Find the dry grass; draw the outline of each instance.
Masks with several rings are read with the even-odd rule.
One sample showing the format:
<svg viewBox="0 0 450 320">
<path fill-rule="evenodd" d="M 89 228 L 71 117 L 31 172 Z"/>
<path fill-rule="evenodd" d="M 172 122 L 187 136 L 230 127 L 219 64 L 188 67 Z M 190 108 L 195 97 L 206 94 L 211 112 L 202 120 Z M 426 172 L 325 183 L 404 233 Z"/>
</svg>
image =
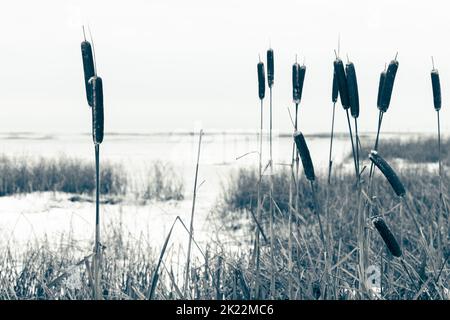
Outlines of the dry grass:
<svg viewBox="0 0 450 320">
<path fill-rule="evenodd" d="M 0 159 L 0 196 L 7 196 L 22 193 L 43 192 L 47 191 L 71 193 L 77 195 L 92 195 L 95 190 L 95 168 L 93 162 L 63 156 L 55 159 L 43 158 L 34 159 L 26 157 L 11 157 L 3 155 Z M 117 198 L 124 198 L 131 194 L 137 200 L 141 201 L 156 200 L 161 201 L 184 200 L 184 183 L 170 163 L 155 162 L 150 165 L 150 169 L 142 175 L 144 177 L 142 186 L 137 186 L 131 183 L 132 178 L 128 176 L 121 164 L 103 162 L 100 174 L 100 191 L 103 196 L 111 196 Z M 82 199 L 82 197 L 77 197 L 73 199 Z"/>
</svg>

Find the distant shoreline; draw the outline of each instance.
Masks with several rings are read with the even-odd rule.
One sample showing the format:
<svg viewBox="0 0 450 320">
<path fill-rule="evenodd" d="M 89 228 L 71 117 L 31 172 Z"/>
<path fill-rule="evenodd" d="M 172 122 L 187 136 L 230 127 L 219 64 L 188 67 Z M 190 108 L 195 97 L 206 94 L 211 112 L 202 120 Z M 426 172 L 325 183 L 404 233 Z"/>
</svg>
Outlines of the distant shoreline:
<svg viewBox="0 0 450 320">
<path fill-rule="evenodd" d="M 74 133 L 53 133 L 31 132 L 0 132 L 0 139 L 7 140 L 51 140 L 63 136 L 91 136 L 91 133 L 84 132 Z M 145 137 L 178 136 L 194 136 L 198 134 L 197 132 L 189 131 L 170 131 L 162 132 L 109 132 L 105 132 L 105 136 L 116 137 Z M 259 134 L 254 131 L 205 131 L 204 136 L 256 136 Z M 405 137 L 406 136 L 413 138 L 418 137 L 431 137 L 436 134 L 432 132 L 399 132 L 385 131 L 382 135 L 387 136 L 397 135 Z M 312 138 L 326 138 L 330 137 L 330 133 L 326 132 L 319 132 L 315 133 L 305 133 L 304 136 Z M 287 138 L 292 137 L 292 132 L 281 132 L 275 133 L 275 137 L 282 138 Z M 348 132 L 342 131 L 340 132 L 335 132 L 334 134 L 336 138 L 348 138 Z M 365 137 L 375 136 L 377 132 L 369 131 L 364 131 L 359 133 L 361 137 L 367 136 Z M 446 137 L 450 135 L 450 133 L 443 132 L 443 136 Z"/>
</svg>

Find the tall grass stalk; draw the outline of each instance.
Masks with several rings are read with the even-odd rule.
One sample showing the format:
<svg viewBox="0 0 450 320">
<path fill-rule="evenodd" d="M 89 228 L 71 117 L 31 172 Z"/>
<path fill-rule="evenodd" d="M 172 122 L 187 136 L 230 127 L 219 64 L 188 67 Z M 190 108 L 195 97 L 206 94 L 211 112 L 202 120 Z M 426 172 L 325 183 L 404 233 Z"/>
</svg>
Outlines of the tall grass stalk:
<svg viewBox="0 0 450 320">
<path fill-rule="evenodd" d="M 338 55 L 335 50 L 336 58 L 334 62 L 334 69 L 338 85 L 338 89 L 341 102 L 342 106 L 346 112 L 348 126 L 349 128 L 349 132 L 352 148 L 352 153 L 354 162 L 356 179 L 358 176 L 356 162 L 355 147 L 354 149 L 353 135 L 351 127 L 350 118 L 348 109 L 350 108 L 350 103 L 348 83 L 347 77 L 342 60 L 340 59 Z"/>
<path fill-rule="evenodd" d="M 186 270 L 185 274 L 184 291 L 185 296 L 187 296 L 187 292 L 189 283 L 190 259 L 192 242 L 194 234 L 194 227 L 193 229 L 194 219 L 195 207 L 197 191 L 197 186 L 199 166 L 200 155 L 203 132 L 204 131 L 200 130 L 199 135 L 198 150 L 196 164 L 194 184 L 192 205 L 190 225 L 189 232 L 189 238 L 187 255 Z"/>
<path fill-rule="evenodd" d="M 101 298 L 100 273 L 102 253 L 101 241 L 100 236 L 100 209 L 99 205 L 100 201 L 99 197 L 100 193 L 100 178 L 99 174 L 100 170 L 100 148 L 99 144 L 95 144 L 95 153 L 96 175 L 96 210 L 95 233 L 95 243 L 94 267 L 94 281 L 95 299 L 99 300 Z"/>
<path fill-rule="evenodd" d="M 329 165 L 328 170 L 328 177 L 327 181 L 329 186 L 331 183 L 332 163 L 332 152 L 333 146 L 334 130 L 335 112 L 335 108 L 338 96 L 338 86 L 336 76 L 334 72 L 333 73 L 332 96 L 333 107 L 332 116 L 331 132 L 330 139 L 329 162 L 328 160 Z"/>
<path fill-rule="evenodd" d="M 357 181 L 359 181 L 359 174 L 358 170 L 356 154 L 354 140 L 353 138 L 353 134 L 351 126 L 350 117 L 348 109 L 346 109 L 346 114 L 349 131 L 350 140 L 351 142 L 353 159 L 354 161 L 355 173 Z"/>
<path fill-rule="evenodd" d="M 273 200 L 274 202 L 273 193 L 273 136 L 273 113 L 272 98 L 273 76 L 274 65 L 273 62 L 273 52 L 271 48 L 267 52 L 268 83 L 269 87 L 270 118 L 269 125 L 269 157 L 270 180 L 269 178 L 270 186 L 270 192 L 269 199 L 270 197 L 269 208 L 269 217 L 270 239 L 270 255 L 272 268 L 271 273 L 270 290 L 272 299 L 276 298 L 275 297 L 275 276 L 276 270 L 274 252 L 275 248 L 274 241 L 275 241 L 274 224 L 274 213 Z"/>
<path fill-rule="evenodd" d="M 262 222 L 262 194 L 261 190 L 262 180 L 262 161 L 263 139 L 263 100 L 265 96 L 265 82 L 264 65 L 261 61 L 257 64 L 258 82 L 258 94 L 260 101 L 260 121 L 259 144 L 259 157 L 257 191 L 257 209 L 256 216 L 257 224 Z M 260 231 L 258 225 L 255 228 L 255 254 L 256 258 L 255 265 L 256 270 L 255 283 L 255 298 L 260 299 L 260 255 Z"/>
<path fill-rule="evenodd" d="M 296 181 L 294 170 L 296 150 L 295 146 L 295 142 L 293 142 L 292 149 L 292 155 L 290 169 L 289 194 L 288 211 L 289 215 L 288 222 L 288 233 L 289 231 L 288 240 L 288 269 L 291 273 L 293 269 L 293 259 L 292 255 L 293 247 L 293 224 L 294 204 L 294 188 L 296 185 L 295 181 Z M 294 134 L 297 130 L 297 119 L 299 98 L 298 95 L 298 77 L 299 69 L 296 55 L 296 60 L 292 67 L 292 84 L 293 100 L 295 108 L 295 123 L 293 123 L 294 129 Z M 292 281 L 289 281 L 288 293 L 290 300 L 292 297 Z"/>
<path fill-rule="evenodd" d="M 441 145 L 440 122 L 440 111 L 442 103 L 441 90 L 439 73 L 437 69 L 435 69 L 434 62 L 434 58 L 432 57 L 432 65 L 431 76 L 433 96 L 434 107 L 437 113 L 437 128 L 438 150 L 438 160 L 439 182 L 439 189 L 441 201 L 442 201 L 442 174 L 441 151 Z"/>
<path fill-rule="evenodd" d="M 96 185 L 96 194 L 95 235 L 95 239 L 93 261 L 93 274 L 94 280 L 93 288 L 94 298 L 98 300 L 102 298 L 101 286 L 100 281 L 101 275 L 100 271 L 102 262 L 102 248 L 100 236 L 100 176 L 100 144 L 102 144 L 104 133 L 103 89 L 102 80 L 97 74 L 95 55 L 95 50 L 86 39 L 83 26 L 84 41 L 81 44 L 81 48 L 85 81 L 86 92 L 88 103 L 91 107 L 92 111 L 92 133 L 95 151 Z M 91 41 L 93 44 L 92 34 L 90 34 Z"/>
<path fill-rule="evenodd" d="M 335 108 L 339 93 L 339 86 L 335 71 L 333 69 L 332 95 L 333 108 L 332 117 L 331 133 L 330 142 L 329 159 L 328 164 L 329 162 L 328 173 L 328 177 L 327 181 L 329 186 L 331 184 L 332 162 L 332 150 L 333 146 L 334 130 Z M 337 56 L 339 56 L 340 52 L 340 34 L 338 37 L 338 47 Z"/>
<path fill-rule="evenodd" d="M 379 110 L 379 118 L 378 123 L 377 134 L 374 149 L 376 151 L 378 151 L 379 138 L 381 125 L 383 117 L 383 115 L 389 108 L 394 85 L 395 79 L 399 64 L 397 60 L 398 52 L 393 59 L 389 64 L 386 71 L 382 71 L 380 78 L 380 83 L 378 97 L 377 106 Z M 371 183 L 373 174 L 373 162 L 370 169 L 369 178 L 369 188 L 371 187 Z"/>
</svg>

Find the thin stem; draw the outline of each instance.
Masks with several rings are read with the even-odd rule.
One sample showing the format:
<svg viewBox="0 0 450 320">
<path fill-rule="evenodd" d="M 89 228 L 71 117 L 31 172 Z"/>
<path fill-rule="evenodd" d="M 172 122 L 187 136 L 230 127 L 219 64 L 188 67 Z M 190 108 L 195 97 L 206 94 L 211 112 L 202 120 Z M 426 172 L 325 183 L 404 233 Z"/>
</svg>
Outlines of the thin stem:
<svg viewBox="0 0 450 320">
<path fill-rule="evenodd" d="M 439 190 L 441 201 L 443 197 L 442 184 L 442 172 L 441 153 L 441 140 L 440 135 L 441 137 L 440 130 L 440 114 L 438 109 L 437 114 L 438 132 L 438 158 L 439 182 Z"/>
<path fill-rule="evenodd" d="M 358 176 L 358 182 L 360 182 L 360 161 L 359 144 L 359 138 L 358 129 L 357 118 L 354 118 L 355 128 L 355 133 L 356 151 L 356 160 Z"/>
<path fill-rule="evenodd" d="M 259 172 L 257 190 L 257 210 L 256 215 L 258 221 L 261 221 L 261 193 L 262 171 L 262 156 L 263 136 L 262 138 L 263 132 L 263 101 L 261 98 L 260 103 L 260 122 L 259 145 Z M 260 238 L 259 234 L 260 234 L 259 228 L 256 228 L 255 250 L 256 254 L 256 276 L 255 291 L 255 295 L 256 299 L 261 299 L 259 291 L 260 283 Z"/>
<path fill-rule="evenodd" d="M 384 112 L 383 113 L 380 109 L 379 114 L 379 121 L 378 123 L 377 134 L 374 149 L 376 151 L 378 150 L 379 140 L 381 126 L 383 118 Z"/>
<path fill-rule="evenodd" d="M 379 112 L 379 116 L 377 129 L 377 133 L 374 147 L 374 151 L 378 151 L 379 138 L 380 132 L 383 116 L 384 113 L 380 110 Z M 371 184 L 374 171 L 374 166 L 373 161 L 371 164 L 369 176 L 369 189 L 371 186 Z"/>
<path fill-rule="evenodd" d="M 296 214 L 299 215 L 300 213 L 300 207 L 299 202 L 300 190 L 299 192 L 300 186 L 299 165 L 300 159 L 298 150 L 295 146 L 295 141 L 294 143 L 294 147 L 296 156 L 295 157 L 295 174 L 294 178 L 295 182 L 295 199 L 294 206 Z M 296 104 L 295 123 L 295 131 L 299 130 L 298 129 L 298 114 L 299 104 Z M 297 229 L 298 237 L 301 238 L 300 232 L 301 228 L 297 225 Z M 298 220 L 296 219 L 296 220 L 298 224 Z"/>
<path fill-rule="evenodd" d="M 95 253 L 93 263 L 94 261 L 94 293 L 95 299 L 99 300 L 101 299 L 100 278 L 101 256 L 100 231 L 100 211 L 99 205 L 100 199 L 99 201 L 100 189 L 100 179 L 99 170 L 100 172 L 99 159 L 100 155 L 99 144 L 95 144 L 95 155 L 96 177 L 96 210 L 95 233 L 95 246 L 94 251 Z"/>
<path fill-rule="evenodd" d="M 332 149 L 333 145 L 334 129 L 335 110 L 335 106 L 336 104 L 334 101 L 333 106 L 332 120 L 331 133 L 330 142 L 329 159 L 328 178 L 328 184 L 332 183 L 331 182 L 332 161 Z"/>
<path fill-rule="evenodd" d="M 295 208 L 297 214 L 299 214 L 299 167 L 299 163 L 300 159 L 298 150 L 295 147 L 295 141 L 294 143 L 294 148 L 296 156 L 295 155 L 296 170 L 295 174 L 296 188 Z M 295 121 L 295 131 L 298 131 L 298 114 L 299 104 L 296 104 Z"/>
<path fill-rule="evenodd" d="M 288 248 L 288 258 L 289 256 L 288 267 L 289 272 L 292 277 L 293 260 L 292 255 L 292 251 L 293 245 L 292 247 L 293 229 L 292 225 L 293 223 L 293 197 L 295 181 L 296 181 L 294 174 L 295 152 L 296 148 L 295 147 L 295 142 L 293 142 L 292 153 L 292 158 L 290 167 L 291 171 L 291 178 L 289 186 L 289 218 L 288 225 L 289 229 Z M 293 299 L 292 292 L 292 286 L 293 278 L 289 282 L 289 286 L 288 291 L 289 299 Z M 297 120 L 298 102 L 295 105 L 296 112 L 295 116 L 294 133 L 297 129 Z"/>
<path fill-rule="evenodd" d="M 273 157 L 272 134 L 272 87 L 270 87 L 270 129 L 269 136 L 270 158 L 270 196 L 269 215 L 270 233 L 271 261 L 272 268 L 271 273 L 271 291 L 270 289 L 272 299 L 276 298 L 275 297 L 275 269 L 274 246 L 274 219 L 273 214 L 274 216 L 273 200 L 274 202 L 273 193 Z"/>
<path fill-rule="evenodd" d="M 187 296 L 187 291 L 189 280 L 190 257 L 194 230 L 193 226 L 194 220 L 195 205 L 196 201 L 197 187 L 198 175 L 201 144 L 203 132 L 201 129 L 199 135 L 198 149 L 196 165 L 195 174 L 194 184 L 193 197 L 190 226 L 189 233 L 189 239 L 188 246 L 187 259 L 185 275 L 184 292 L 185 296 Z"/>
<path fill-rule="evenodd" d="M 358 170 L 356 160 L 355 148 L 354 146 L 353 135 L 351 127 L 350 118 L 349 114 L 348 109 L 346 109 L 346 113 L 349 130 L 350 138 L 351 139 L 352 151 L 354 162 L 356 177 L 358 180 L 359 173 L 358 175 Z"/>
<path fill-rule="evenodd" d="M 319 225 L 320 231 L 320 236 L 325 250 L 327 250 L 327 248 L 325 238 L 320 216 L 319 207 L 315 191 L 314 184 L 312 180 L 310 180 L 310 183 L 313 200 L 314 206 L 314 211 L 318 218 Z"/>
</svg>

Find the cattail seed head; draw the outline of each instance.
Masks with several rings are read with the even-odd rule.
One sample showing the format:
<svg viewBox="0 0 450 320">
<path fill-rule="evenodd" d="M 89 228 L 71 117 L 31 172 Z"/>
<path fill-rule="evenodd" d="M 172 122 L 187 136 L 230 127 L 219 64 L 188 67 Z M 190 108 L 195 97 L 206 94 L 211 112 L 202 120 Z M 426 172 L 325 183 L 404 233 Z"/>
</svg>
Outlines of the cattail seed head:
<svg viewBox="0 0 450 320">
<path fill-rule="evenodd" d="M 264 99 L 265 93 L 265 75 L 264 66 L 263 62 L 259 62 L 257 65 L 258 79 L 258 86 L 259 92 L 258 90 L 259 96 L 260 100 Z"/>
<path fill-rule="evenodd" d="M 293 96 L 293 100 L 296 104 L 300 103 L 300 98 L 299 79 L 300 67 L 298 63 L 297 62 L 293 64 L 292 69 L 292 78 Z"/>
<path fill-rule="evenodd" d="M 384 84 L 384 83 L 386 76 L 386 70 L 382 71 L 380 75 L 378 91 L 377 100 L 377 106 L 381 111 L 381 100 L 382 92 Z"/>
<path fill-rule="evenodd" d="M 334 71 L 333 70 L 333 75 L 332 92 L 332 101 L 333 103 L 337 102 L 338 96 L 338 85 L 336 75 Z"/>
<path fill-rule="evenodd" d="M 406 193 L 404 186 L 395 172 L 391 167 L 376 151 L 372 150 L 369 156 L 370 159 L 377 167 L 383 174 L 390 184 L 397 196 L 401 197 L 405 195 Z"/>
<path fill-rule="evenodd" d="M 94 76 L 89 81 L 92 88 L 93 101 L 92 112 L 93 136 L 93 140 L 96 145 L 102 143 L 104 134 L 104 119 L 103 96 L 103 91 L 102 80 L 100 77 Z"/>
<path fill-rule="evenodd" d="M 382 91 L 380 105 L 380 110 L 384 112 L 386 112 L 389 107 L 393 89 L 395 79 L 399 64 L 397 60 L 392 60 L 394 61 L 391 61 L 387 69 Z"/>
<path fill-rule="evenodd" d="M 270 89 L 273 86 L 274 82 L 274 54 L 272 49 L 270 48 L 271 49 L 267 50 L 267 71 L 268 85 Z"/>
<path fill-rule="evenodd" d="M 344 68 L 342 60 L 338 58 L 334 61 L 334 69 L 338 85 L 338 89 L 340 98 L 341 99 L 341 103 L 344 109 L 348 109 L 350 107 L 348 90 L 347 79 Z"/>
<path fill-rule="evenodd" d="M 440 80 L 438 70 L 434 69 L 431 72 L 431 77 L 433 94 L 434 106 L 435 110 L 438 111 L 441 109 L 441 93 Z"/>
<path fill-rule="evenodd" d="M 402 251 L 396 239 L 388 227 L 385 222 L 381 217 L 377 217 L 372 220 L 372 222 L 382 238 L 390 252 L 394 257 L 401 257 L 402 255 Z"/>
<path fill-rule="evenodd" d="M 354 118 L 358 118 L 359 116 L 359 100 L 358 87 L 356 73 L 355 69 L 354 64 L 350 62 L 346 65 L 347 83 L 348 87 L 349 99 L 351 114 Z"/>
<path fill-rule="evenodd" d="M 308 180 L 313 181 L 315 180 L 315 175 L 313 163 L 311 158 L 310 153 L 303 135 L 301 132 L 298 131 L 294 133 L 294 140 L 301 159 L 305 174 Z"/>
<path fill-rule="evenodd" d="M 90 87 L 89 81 L 95 74 L 94 62 L 93 57 L 91 44 L 87 41 L 83 41 L 81 44 L 81 49 L 83 65 L 86 94 L 88 103 L 91 108 L 93 104 L 92 97 L 92 90 Z"/>
</svg>

